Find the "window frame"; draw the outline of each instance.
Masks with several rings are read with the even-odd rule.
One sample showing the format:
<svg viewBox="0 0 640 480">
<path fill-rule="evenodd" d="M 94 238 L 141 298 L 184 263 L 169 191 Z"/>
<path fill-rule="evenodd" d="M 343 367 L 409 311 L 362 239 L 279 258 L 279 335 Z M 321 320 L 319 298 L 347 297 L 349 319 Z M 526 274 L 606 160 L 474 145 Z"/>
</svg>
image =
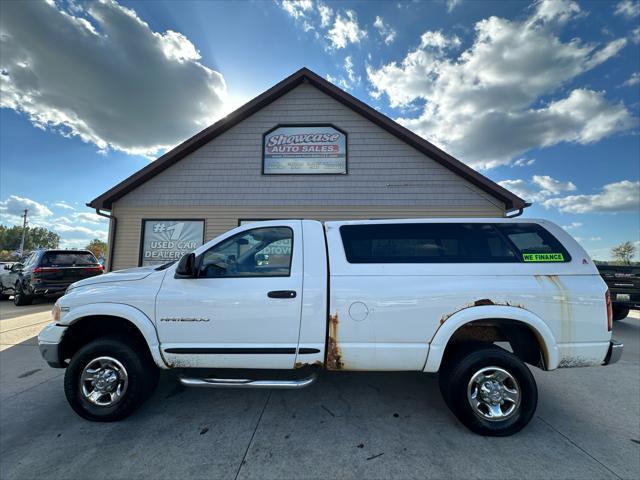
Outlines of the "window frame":
<svg viewBox="0 0 640 480">
<path fill-rule="evenodd" d="M 205 251 L 198 255 L 195 262 L 197 274 L 194 278 L 199 279 L 219 279 L 240 278 L 244 279 L 267 278 L 286 278 L 292 276 L 292 270 L 294 253 L 295 235 L 294 229 L 290 226 L 286 225 L 274 225 L 272 226 L 263 226 L 247 229 L 230 236 L 213 245 Z M 250 276 L 246 275 L 234 275 L 215 277 L 200 276 L 201 269 L 205 254 L 223 243 L 228 241 L 237 237 L 243 236 L 254 230 L 266 229 L 268 228 L 281 228 L 288 229 L 291 234 L 291 253 L 289 257 L 288 272 L 286 275 L 279 274 L 273 275 L 254 275 Z"/>
<path fill-rule="evenodd" d="M 554 235 L 541 225 L 537 223 L 529 222 L 520 222 L 516 223 L 505 223 L 493 224 L 495 229 L 497 230 L 514 250 L 520 259 L 520 263 L 527 264 L 559 264 L 570 263 L 572 260 L 572 256 L 561 241 Z M 528 262 L 524 260 L 524 254 L 521 250 L 509 236 L 509 235 L 502 230 L 511 226 L 519 226 L 534 227 L 536 230 L 544 232 L 554 241 L 559 245 L 560 251 L 556 253 L 562 253 L 564 259 L 561 261 L 534 261 Z"/>
<path fill-rule="evenodd" d="M 560 246 L 560 252 L 564 256 L 564 261 L 553 261 L 525 262 L 523 254 L 513 241 L 509 239 L 508 235 L 499 228 L 502 225 L 512 225 L 502 223 L 486 222 L 422 222 L 418 223 L 396 223 L 340 225 L 340 235 L 346 262 L 353 265 L 442 265 L 446 264 L 451 265 L 467 264 L 480 265 L 485 264 L 489 265 L 508 264 L 558 264 L 571 262 L 572 258 L 563 243 L 544 227 L 536 223 L 519 223 L 514 225 L 521 225 L 529 227 L 534 226 L 536 231 L 542 230 Z M 410 261 L 410 257 L 399 257 L 398 262 L 389 257 L 382 257 L 376 262 L 372 255 L 364 261 L 360 261 L 351 248 L 349 240 L 346 236 L 348 229 L 362 227 L 385 227 L 389 228 L 413 226 L 418 225 L 433 225 L 438 227 L 447 226 L 463 226 L 467 225 L 478 226 L 489 226 L 495 234 L 514 255 L 510 257 L 486 257 L 485 259 L 473 260 L 468 257 L 460 256 L 451 256 L 415 257 L 416 260 Z M 476 232 L 475 235 L 483 235 L 483 232 Z M 436 234 L 433 239 L 437 243 L 438 239 Z"/>
</svg>

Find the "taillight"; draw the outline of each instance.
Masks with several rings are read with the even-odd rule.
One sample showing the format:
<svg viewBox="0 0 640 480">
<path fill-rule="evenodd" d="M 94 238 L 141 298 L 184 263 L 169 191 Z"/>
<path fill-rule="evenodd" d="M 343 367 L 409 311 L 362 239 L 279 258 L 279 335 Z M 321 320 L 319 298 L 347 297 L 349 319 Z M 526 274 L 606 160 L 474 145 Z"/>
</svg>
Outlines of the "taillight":
<svg viewBox="0 0 640 480">
<path fill-rule="evenodd" d="M 612 331 L 613 323 L 613 315 L 611 297 L 610 292 L 607 288 L 606 294 L 605 292 L 605 297 L 607 312 L 607 321 L 608 331 Z"/>
<path fill-rule="evenodd" d="M 58 268 L 48 267 L 35 267 L 32 273 L 36 274 L 45 273 L 49 273 L 58 272 L 59 270 Z"/>
<path fill-rule="evenodd" d="M 83 269 L 84 271 L 93 272 L 99 271 L 101 272 L 103 271 L 103 267 L 101 266 L 97 266 L 93 267 L 88 267 Z"/>
</svg>

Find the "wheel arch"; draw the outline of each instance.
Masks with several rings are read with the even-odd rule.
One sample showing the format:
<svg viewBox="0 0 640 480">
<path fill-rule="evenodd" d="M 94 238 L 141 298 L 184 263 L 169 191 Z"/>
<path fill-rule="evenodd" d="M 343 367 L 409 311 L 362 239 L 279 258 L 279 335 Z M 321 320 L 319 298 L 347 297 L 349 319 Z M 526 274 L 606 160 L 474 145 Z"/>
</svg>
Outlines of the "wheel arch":
<svg viewBox="0 0 640 480">
<path fill-rule="evenodd" d="M 527 328 L 535 338 L 537 342 L 544 360 L 544 369 L 553 370 L 557 368 L 559 360 L 558 348 L 553 333 L 544 321 L 532 312 L 521 307 L 496 305 L 483 305 L 463 309 L 444 319 L 432 340 L 430 344 L 426 362 L 423 372 L 437 372 L 440 368 L 446 350 L 454 336 L 460 333 L 462 328 L 479 325 L 483 322 L 499 326 L 508 325 L 522 326 Z"/>
<path fill-rule="evenodd" d="M 116 333 L 122 333 L 147 346 L 150 355 L 157 366 L 161 368 L 167 368 L 160 352 L 158 337 L 154 324 L 143 312 L 129 305 L 107 303 L 103 304 L 91 304 L 74 308 L 58 323 L 67 327 L 61 346 L 61 354 L 62 360 L 67 358 L 84 343 L 100 336 Z"/>
</svg>

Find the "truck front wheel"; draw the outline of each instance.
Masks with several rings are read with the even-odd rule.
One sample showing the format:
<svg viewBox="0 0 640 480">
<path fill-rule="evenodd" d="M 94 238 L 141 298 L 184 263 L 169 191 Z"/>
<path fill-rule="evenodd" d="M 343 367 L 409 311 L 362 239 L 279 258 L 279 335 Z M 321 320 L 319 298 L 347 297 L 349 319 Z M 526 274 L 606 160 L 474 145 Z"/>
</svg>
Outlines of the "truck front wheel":
<svg viewBox="0 0 640 480">
<path fill-rule="evenodd" d="M 535 412 L 537 404 L 537 387 L 533 376 L 525 364 L 513 354 L 501 348 L 492 345 L 471 350 L 462 350 L 450 358 L 440 373 L 440 389 L 449 408 L 466 427 L 477 434 L 489 436 L 508 436 L 516 433 L 527 425 Z"/>
<path fill-rule="evenodd" d="M 124 338 L 117 336 L 108 336 L 94 340 L 83 347 L 73 356 L 65 374 L 64 387 L 67 400 L 76 413 L 87 420 L 108 422 L 122 419 L 129 415 L 148 398 L 153 391 L 158 381 L 159 371 L 148 355 L 132 345 Z"/>
</svg>

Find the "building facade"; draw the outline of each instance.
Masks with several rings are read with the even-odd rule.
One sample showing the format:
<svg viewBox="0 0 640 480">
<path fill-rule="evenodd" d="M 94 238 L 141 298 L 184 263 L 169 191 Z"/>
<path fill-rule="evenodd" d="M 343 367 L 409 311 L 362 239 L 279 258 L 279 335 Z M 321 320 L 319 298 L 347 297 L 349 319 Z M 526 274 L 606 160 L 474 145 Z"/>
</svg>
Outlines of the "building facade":
<svg viewBox="0 0 640 480">
<path fill-rule="evenodd" d="M 161 263 L 184 251 L 244 222 L 262 219 L 302 218 L 324 220 L 375 218 L 456 216 L 465 217 L 501 217 L 527 207 L 523 200 L 307 69 L 302 69 L 215 124 L 191 138 L 89 203 L 97 212 L 110 218 L 109 241 L 109 268 L 114 270 L 145 264 Z"/>
</svg>

